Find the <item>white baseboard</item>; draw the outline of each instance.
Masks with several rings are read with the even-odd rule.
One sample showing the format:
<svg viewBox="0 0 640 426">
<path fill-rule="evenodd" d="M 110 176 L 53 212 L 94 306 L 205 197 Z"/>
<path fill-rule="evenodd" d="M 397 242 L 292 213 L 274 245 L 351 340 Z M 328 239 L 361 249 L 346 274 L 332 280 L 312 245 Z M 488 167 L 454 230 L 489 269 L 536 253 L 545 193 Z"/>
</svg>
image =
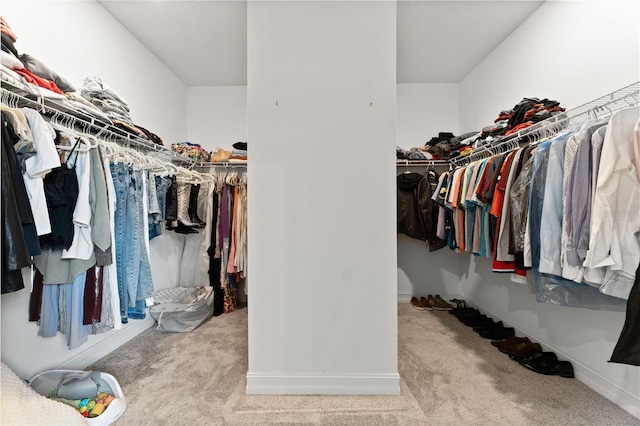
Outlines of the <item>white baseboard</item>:
<svg viewBox="0 0 640 426">
<path fill-rule="evenodd" d="M 410 302 L 412 297 L 416 296 L 417 297 L 423 297 L 421 296 L 427 297 L 429 294 L 432 295 L 438 294 L 433 292 L 429 293 L 414 293 L 398 292 L 397 298 L 399 303 L 405 303 Z M 448 301 L 456 298 L 460 298 L 460 295 L 443 294 L 439 294 L 442 298 Z"/>
<path fill-rule="evenodd" d="M 155 320 L 147 313 L 146 318 L 141 320 L 131 320 L 126 324 L 123 325 L 122 329 L 109 331 L 104 337 L 99 335 L 95 336 L 90 336 L 89 342 L 85 343 L 86 349 L 74 355 L 62 363 L 58 368 L 63 369 L 84 369 L 102 358 L 155 324 Z M 91 341 L 92 337 L 102 337 L 102 339 L 96 341 L 91 346 Z"/>
<path fill-rule="evenodd" d="M 640 397 L 634 395 L 594 370 L 569 356 L 561 351 L 556 349 L 553 345 L 534 336 L 534 334 L 523 328 L 511 324 L 505 319 L 480 304 L 476 303 L 472 301 L 468 301 L 469 304 L 475 306 L 488 316 L 497 320 L 501 320 L 506 324 L 510 324 L 517 332 L 517 334 L 531 338 L 550 350 L 556 353 L 561 358 L 569 361 L 573 364 L 575 378 L 622 408 L 634 416 L 640 419 Z"/>
<path fill-rule="evenodd" d="M 399 374 L 341 375 L 324 376 L 318 375 L 285 375 L 254 373 L 248 372 L 246 394 L 268 394 L 285 395 L 289 394 L 308 395 L 400 395 Z"/>
</svg>

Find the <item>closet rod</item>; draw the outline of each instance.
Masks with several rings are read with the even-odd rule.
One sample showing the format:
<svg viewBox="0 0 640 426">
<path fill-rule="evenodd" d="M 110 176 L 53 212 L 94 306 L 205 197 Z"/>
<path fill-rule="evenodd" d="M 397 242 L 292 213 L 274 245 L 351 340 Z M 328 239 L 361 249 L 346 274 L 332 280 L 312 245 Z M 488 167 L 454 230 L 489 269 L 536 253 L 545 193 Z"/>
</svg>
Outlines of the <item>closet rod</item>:
<svg viewBox="0 0 640 426">
<path fill-rule="evenodd" d="M 233 168 L 245 168 L 247 167 L 247 163 L 224 162 L 200 162 L 195 164 L 195 167 L 208 168 L 222 167 Z"/>
<path fill-rule="evenodd" d="M 540 139 L 546 135 L 556 134 L 562 130 L 593 117 L 597 117 L 599 113 L 612 113 L 616 110 L 640 104 L 640 81 L 613 92 L 572 109 L 548 118 L 503 139 L 498 144 L 482 146 L 475 149 L 471 154 L 449 160 L 452 164 L 457 166 L 470 163 L 488 157 L 513 150 L 526 145 L 533 139 Z"/>
<path fill-rule="evenodd" d="M 414 167 L 435 166 L 449 166 L 449 160 L 396 160 L 396 167 Z"/>
<path fill-rule="evenodd" d="M 99 137 L 105 137 L 129 148 L 141 148 L 156 154 L 166 155 L 170 161 L 192 164 L 194 161 L 165 147 L 143 139 L 135 135 L 115 127 L 111 124 L 87 114 L 76 111 L 72 114 L 68 112 L 70 108 L 44 97 L 39 97 L 32 99 L 14 92 L 6 87 L 10 87 L 16 90 L 23 90 L 3 80 L 1 90 L 1 98 L 3 103 L 10 107 L 28 107 L 36 110 L 50 118 L 55 117 L 63 119 L 69 127 L 74 128 L 78 126 L 84 131 Z"/>
</svg>

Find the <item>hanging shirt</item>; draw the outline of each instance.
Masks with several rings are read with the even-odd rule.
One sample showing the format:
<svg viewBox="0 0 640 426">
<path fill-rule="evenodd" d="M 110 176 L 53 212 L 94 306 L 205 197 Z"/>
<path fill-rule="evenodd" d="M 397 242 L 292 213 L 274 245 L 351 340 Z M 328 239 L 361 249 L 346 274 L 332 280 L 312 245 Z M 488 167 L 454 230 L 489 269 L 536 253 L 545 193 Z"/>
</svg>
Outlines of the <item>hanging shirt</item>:
<svg viewBox="0 0 640 426">
<path fill-rule="evenodd" d="M 635 128 L 640 117 L 640 108 L 634 107 L 617 111 L 611 118 L 603 145 L 592 214 L 591 232 L 589 250 L 584 264 L 592 268 L 609 267 L 611 274 L 600 289 L 603 293 L 626 299 L 632 287 L 636 269 L 640 261 L 640 187 L 640 181 L 635 165 L 638 160 L 634 157 L 638 149 L 633 145 L 637 143 Z"/>
<path fill-rule="evenodd" d="M 74 231 L 73 241 L 70 247 L 62 252 L 62 259 L 76 259 L 87 260 L 94 255 L 94 247 L 91 235 L 91 227 L 90 222 L 92 214 L 92 210 L 89 199 L 91 167 L 89 159 L 89 154 L 86 152 L 78 152 L 76 159 L 75 166 L 76 175 L 78 180 L 78 196 L 73 215 Z"/>
<path fill-rule="evenodd" d="M 511 262 L 515 260 L 514 256 L 509 253 L 509 244 L 511 229 L 511 213 L 510 204 L 511 188 L 520 168 L 521 159 L 524 152 L 524 149 L 518 149 L 515 153 L 506 181 L 501 179 L 498 186 L 502 194 L 503 199 L 500 218 L 500 225 L 498 229 L 496 247 L 496 260 L 506 262 Z"/>
<path fill-rule="evenodd" d="M 551 141 L 547 141 L 542 143 L 536 148 L 531 178 L 531 189 L 529 193 L 529 200 L 524 251 L 524 263 L 525 267 L 539 267 L 540 240 L 540 230 L 541 218 L 544 202 L 544 195 L 549 153 L 549 149 L 551 145 Z"/>
<path fill-rule="evenodd" d="M 476 177 L 479 165 L 477 162 L 468 166 L 467 171 L 463 197 L 463 205 L 465 212 L 465 251 L 471 253 L 473 248 L 473 237 L 475 222 L 475 207 L 471 202 L 471 198 Z"/>
<path fill-rule="evenodd" d="M 588 225 L 581 234 L 578 244 L 578 250 L 581 261 L 585 268 L 584 281 L 589 284 L 595 287 L 600 288 L 605 281 L 605 276 L 606 272 L 605 268 L 591 268 L 586 266 L 585 262 L 588 251 L 590 238 L 590 233 L 591 217 L 597 184 L 597 178 L 604 139 L 606 134 L 607 126 L 603 126 L 596 130 L 591 139 L 592 151 L 591 191 L 590 201 L 591 203 L 589 210 L 589 221 Z"/>
<path fill-rule="evenodd" d="M 544 193 L 544 201 L 541 218 L 540 233 L 540 257 L 539 272 L 562 276 L 560 252 L 562 229 L 562 186 L 563 178 L 564 155 L 566 143 L 571 134 L 567 133 L 560 136 L 553 141 L 549 149 L 549 154 L 547 164 L 547 172 L 545 180 Z"/>
<path fill-rule="evenodd" d="M 496 228 L 492 242 L 493 248 L 493 257 L 492 268 L 493 272 L 514 272 L 514 265 L 512 261 L 502 261 L 497 259 L 497 247 L 499 224 L 500 226 L 504 197 L 504 189 L 516 152 L 510 152 L 503 162 L 498 176 L 497 177 L 492 199 L 491 214 L 495 218 Z M 505 182 L 504 186 L 501 184 Z"/>
<path fill-rule="evenodd" d="M 473 186 L 471 185 L 468 196 L 468 203 L 475 209 L 474 218 L 474 223 L 472 237 L 472 253 L 476 254 L 480 254 L 481 250 L 481 242 L 483 238 L 482 232 L 483 228 L 482 224 L 483 220 L 482 214 L 483 210 L 482 208 L 484 204 L 478 199 L 477 194 L 478 187 L 487 165 L 490 159 L 485 159 L 480 162 L 472 179 Z"/>
<path fill-rule="evenodd" d="M 576 147 L 575 156 L 567 175 L 567 180 L 563 218 L 563 246 L 565 250 L 565 263 L 573 267 L 581 267 L 584 261 L 588 247 L 588 240 L 591 212 L 592 196 L 592 138 L 596 130 L 606 123 L 601 123 L 585 130 Z M 579 244 L 581 248 L 579 252 L 578 248 Z M 564 237 L 566 231 L 566 240 Z"/>
<path fill-rule="evenodd" d="M 523 159 L 524 163 L 521 171 L 519 175 L 515 180 L 511 188 L 511 202 L 510 206 L 511 212 L 512 241 L 510 241 L 509 252 L 515 254 L 524 252 L 524 243 L 528 213 L 528 205 L 533 166 L 535 160 L 535 156 L 531 156 L 531 148 L 527 148 L 526 154 L 530 159 Z"/>
<path fill-rule="evenodd" d="M 568 262 L 566 254 L 568 242 L 568 235 L 570 227 L 570 219 L 569 217 L 572 213 L 571 203 L 573 194 L 568 193 L 569 189 L 569 179 L 571 175 L 572 166 L 580 143 L 583 138 L 587 137 L 587 129 L 575 133 L 568 139 L 565 148 L 565 155 L 563 165 L 562 196 L 562 206 L 561 239 L 560 254 L 562 273 L 563 278 L 581 283 L 583 279 L 584 271 L 582 265 L 572 265 Z"/>
</svg>

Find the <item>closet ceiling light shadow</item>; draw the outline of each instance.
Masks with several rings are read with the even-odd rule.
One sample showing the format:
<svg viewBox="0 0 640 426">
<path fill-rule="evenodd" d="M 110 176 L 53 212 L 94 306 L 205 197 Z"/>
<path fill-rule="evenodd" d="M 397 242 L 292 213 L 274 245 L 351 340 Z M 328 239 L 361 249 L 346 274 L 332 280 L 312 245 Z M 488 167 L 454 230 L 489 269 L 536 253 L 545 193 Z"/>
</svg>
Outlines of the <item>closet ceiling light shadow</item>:
<svg viewBox="0 0 640 426">
<path fill-rule="evenodd" d="M 100 4 L 178 77 L 187 86 L 247 85 L 247 1 L 188 0 L 162 0 L 158 1 L 138 0 L 99 0 Z M 397 83 L 456 83 L 461 80 L 541 5 L 542 1 L 411 1 L 398 0 L 397 5 Z"/>
</svg>

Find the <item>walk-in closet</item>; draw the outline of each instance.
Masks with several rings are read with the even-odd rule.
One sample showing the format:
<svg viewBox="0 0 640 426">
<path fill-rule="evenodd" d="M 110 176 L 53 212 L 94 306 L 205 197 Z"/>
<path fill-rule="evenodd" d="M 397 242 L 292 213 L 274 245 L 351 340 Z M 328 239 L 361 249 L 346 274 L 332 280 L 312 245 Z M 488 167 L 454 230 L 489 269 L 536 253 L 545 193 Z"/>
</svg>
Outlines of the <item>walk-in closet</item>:
<svg viewBox="0 0 640 426">
<path fill-rule="evenodd" d="M 1 53 L 3 262 L 1 308 L 2 424 L 356 424 L 361 425 L 474 424 L 636 424 L 640 422 L 640 173 L 640 5 L 634 1 L 235 1 L 3 0 Z M 41 372 L 77 369 L 61 375 L 46 399 L 34 391 Z M 69 390 L 96 383 L 93 401 Z"/>
</svg>

